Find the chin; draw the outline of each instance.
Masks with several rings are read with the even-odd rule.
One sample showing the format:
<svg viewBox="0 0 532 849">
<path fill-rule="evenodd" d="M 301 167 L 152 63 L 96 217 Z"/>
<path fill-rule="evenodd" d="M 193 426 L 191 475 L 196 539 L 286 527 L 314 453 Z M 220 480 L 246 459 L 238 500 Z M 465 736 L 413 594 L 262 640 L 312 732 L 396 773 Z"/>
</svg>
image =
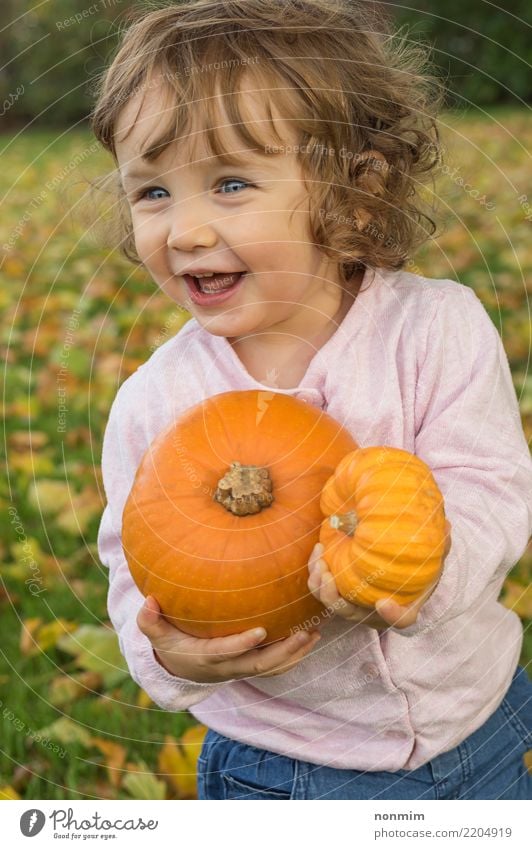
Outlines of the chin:
<svg viewBox="0 0 532 849">
<path fill-rule="evenodd" d="M 222 336 L 228 338 L 245 334 L 251 332 L 250 329 L 241 322 L 229 320 L 222 315 L 208 317 L 199 313 L 195 313 L 193 309 L 189 310 L 197 321 L 206 331 L 215 336 Z"/>
</svg>

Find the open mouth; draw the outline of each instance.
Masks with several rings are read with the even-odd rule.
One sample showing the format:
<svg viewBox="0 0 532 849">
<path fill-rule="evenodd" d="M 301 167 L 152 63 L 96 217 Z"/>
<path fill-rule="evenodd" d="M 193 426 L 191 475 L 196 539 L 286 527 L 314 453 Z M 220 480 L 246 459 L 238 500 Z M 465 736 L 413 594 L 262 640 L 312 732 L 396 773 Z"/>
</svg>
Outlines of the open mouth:
<svg viewBox="0 0 532 849">
<path fill-rule="evenodd" d="M 217 273 L 209 277 L 204 277 L 200 278 L 192 276 L 192 279 L 197 290 L 205 294 L 215 294 L 231 288 L 236 285 L 245 272 L 235 272 L 230 274 L 224 273 Z"/>
<path fill-rule="evenodd" d="M 191 275 L 185 274 L 184 279 L 188 289 L 190 297 L 193 303 L 202 306 L 216 305 L 228 299 L 238 290 L 242 281 L 246 275 L 246 272 L 235 272 L 231 273 L 218 273 L 208 277 L 203 277 L 199 278 Z"/>
</svg>

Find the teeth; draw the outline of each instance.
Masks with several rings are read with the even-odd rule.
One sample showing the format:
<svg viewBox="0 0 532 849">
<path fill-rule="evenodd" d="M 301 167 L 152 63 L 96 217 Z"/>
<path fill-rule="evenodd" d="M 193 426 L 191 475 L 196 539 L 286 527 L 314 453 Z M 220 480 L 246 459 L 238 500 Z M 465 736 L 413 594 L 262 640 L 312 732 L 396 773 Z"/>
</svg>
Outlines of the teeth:
<svg viewBox="0 0 532 849">
<path fill-rule="evenodd" d="M 204 280 L 201 278 L 197 277 L 199 287 L 204 293 L 213 294 L 228 288 L 232 286 L 234 277 L 241 274 L 241 272 L 234 272 L 229 274 L 224 274 L 220 273 L 216 275 L 219 279 L 211 281 Z"/>
<path fill-rule="evenodd" d="M 195 275 L 198 279 L 202 279 L 205 277 L 210 277 L 214 276 L 214 272 L 209 272 L 211 273 L 207 273 L 200 275 Z"/>
</svg>

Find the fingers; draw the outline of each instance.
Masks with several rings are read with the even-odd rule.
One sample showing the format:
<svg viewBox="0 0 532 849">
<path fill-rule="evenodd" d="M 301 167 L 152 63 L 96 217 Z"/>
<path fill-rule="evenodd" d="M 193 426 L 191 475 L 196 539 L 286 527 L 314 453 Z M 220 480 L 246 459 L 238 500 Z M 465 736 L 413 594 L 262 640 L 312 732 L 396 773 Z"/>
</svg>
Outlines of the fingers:
<svg viewBox="0 0 532 849">
<path fill-rule="evenodd" d="M 187 652 L 191 654 L 200 653 L 206 655 L 211 655 L 217 660 L 221 661 L 236 657 L 249 651 L 261 643 L 267 635 L 265 628 L 255 628 L 242 633 L 218 638 L 200 638 L 192 636 L 180 630 L 174 626 L 161 614 L 159 605 L 153 596 L 148 596 L 139 611 L 137 618 L 138 627 L 154 644 L 165 645 L 171 640 L 173 646 L 180 637 L 187 645 Z M 165 643 L 161 642 L 166 638 Z"/>
<path fill-rule="evenodd" d="M 169 623 L 163 616 L 155 599 L 149 595 L 136 616 L 139 628 L 150 640 L 160 663 L 173 674 L 193 680 L 205 682 L 238 678 L 281 674 L 296 665 L 312 648 L 321 637 L 317 632 L 300 631 L 287 638 L 263 647 L 259 646 L 268 635 L 264 628 L 251 629 L 245 632 L 224 637 L 208 639 L 194 637 L 182 632 Z"/>
<path fill-rule="evenodd" d="M 329 606 L 334 606 L 341 598 L 336 590 L 336 586 L 325 562 L 321 557 L 325 547 L 320 543 L 317 543 L 312 551 L 309 560 L 309 577 L 307 585 L 313 596 L 324 605 Z"/>
<path fill-rule="evenodd" d="M 410 626 L 416 622 L 420 609 L 434 590 L 438 582 L 436 582 L 416 601 L 412 604 L 407 606 L 401 606 L 392 599 L 382 599 L 377 601 L 375 606 L 378 613 L 387 624 L 393 627 L 404 628 Z"/>
<path fill-rule="evenodd" d="M 396 627 L 407 627 L 415 622 L 417 615 L 417 611 L 409 607 L 403 607 L 391 599 L 380 599 L 376 602 L 375 607 L 379 615 L 389 626 Z"/>
<path fill-rule="evenodd" d="M 252 666 L 252 672 L 248 674 L 252 677 L 268 677 L 284 673 L 296 665 L 319 641 L 321 637 L 319 633 L 302 630 L 287 638 L 255 652 L 246 659 Z"/>
<path fill-rule="evenodd" d="M 328 569 L 324 560 L 319 556 L 324 547 L 319 542 L 312 551 L 309 561 L 309 574 L 308 587 L 314 597 L 324 605 L 328 610 L 345 619 L 374 628 L 383 629 L 388 626 L 381 619 L 370 610 L 353 604 L 344 599 L 338 592 L 334 578 Z"/>
<path fill-rule="evenodd" d="M 230 661 L 247 653 L 261 644 L 267 636 L 267 631 L 263 628 L 255 628 L 241 633 L 219 638 L 213 638 L 207 641 L 205 648 L 206 653 L 213 656 L 218 662 Z"/>
</svg>

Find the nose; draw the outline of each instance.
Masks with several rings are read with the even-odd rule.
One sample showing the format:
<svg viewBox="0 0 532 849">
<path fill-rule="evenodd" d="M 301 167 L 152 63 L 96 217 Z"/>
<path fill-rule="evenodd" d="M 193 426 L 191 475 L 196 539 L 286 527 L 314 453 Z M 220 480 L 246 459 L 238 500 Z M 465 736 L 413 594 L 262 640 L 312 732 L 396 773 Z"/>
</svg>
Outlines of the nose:
<svg viewBox="0 0 532 849">
<path fill-rule="evenodd" d="M 167 240 L 168 247 L 185 253 L 193 251 L 198 247 L 211 248 L 217 244 L 217 236 L 215 228 L 209 221 L 205 206 L 200 197 L 182 201 L 173 206 L 170 214 L 172 218 Z"/>
</svg>

